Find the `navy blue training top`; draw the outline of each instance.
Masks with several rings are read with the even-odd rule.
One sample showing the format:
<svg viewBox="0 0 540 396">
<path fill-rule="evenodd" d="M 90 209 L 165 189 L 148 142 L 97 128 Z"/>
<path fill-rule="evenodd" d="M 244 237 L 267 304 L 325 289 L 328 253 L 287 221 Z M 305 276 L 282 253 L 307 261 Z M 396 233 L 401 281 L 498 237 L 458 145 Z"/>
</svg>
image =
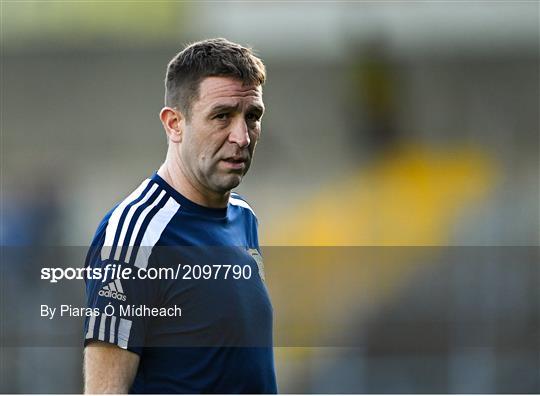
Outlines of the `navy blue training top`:
<svg viewBox="0 0 540 396">
<path fill-rule="evenodd" d="M 264 272 L 257 234 L 257 219 L 252 209 L 238 194 L 232 193 L 227 208 L 219 209 L 203 207 L 187 199 L 155 173 L 131 194 L 111 210 L 100 223 L 87 256 L 86 266 L 101 271 L 101 277 L 93 275 L 86 278 L 87 306 L 98 313 L 85 319 L 85 345 L 94 340 L 115 344 L 141 356 L 138 371 L 130 392 L 135 393 L 277 393 L 272 346 L 272 308 L 264 281 Z M 112 267 L 132 272 L 127 278 L 111 271 Z"/>
</svg>

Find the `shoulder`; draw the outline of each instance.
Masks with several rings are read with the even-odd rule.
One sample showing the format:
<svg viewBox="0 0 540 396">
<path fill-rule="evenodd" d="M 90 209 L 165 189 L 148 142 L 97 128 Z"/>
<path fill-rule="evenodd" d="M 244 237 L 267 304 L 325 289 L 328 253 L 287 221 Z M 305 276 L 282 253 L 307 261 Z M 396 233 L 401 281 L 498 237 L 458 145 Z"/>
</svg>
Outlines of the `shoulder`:
<svg viewBox="0 0 540 396">
<path fill-rule="evenodd" d="M 132 246 L 154 246 L 169 223 L 178 210 L 180 205 L 165 189 L 154 180 L 146 179 L 130 194 L 111 209 L 105 216 L 98 227 L 93 244 L 99 244 L 107 250 L 102 249 L 102 259 L 110 259 L 130 262 L 134 260 Z"/>
<path fill-rule="evenodd" d="M 238 207 L 243 208 L 254 217 L 257 219 L 257 217 L 254 210 L 247 200 L 239 194 L 235 192 L 231 192 L 229 200 L 230 205 Z"/>
</svg>

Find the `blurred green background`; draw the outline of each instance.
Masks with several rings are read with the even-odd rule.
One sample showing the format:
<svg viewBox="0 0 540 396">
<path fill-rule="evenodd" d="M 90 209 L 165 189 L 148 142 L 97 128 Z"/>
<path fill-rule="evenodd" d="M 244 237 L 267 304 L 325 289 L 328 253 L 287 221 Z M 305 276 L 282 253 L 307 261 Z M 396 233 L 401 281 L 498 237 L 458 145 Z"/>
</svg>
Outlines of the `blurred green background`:
<svg viewBox="0 0 540 396">
<path fill-rule="evenodd" d="M 239 189 L 259 214 L 261 246 L 272 246 L 533 247 L 532 257 L 537 257 L 539 232 L 539 2 L 269 2 L 1 1 L 1 153 L 2 245 L 86 245 L 104 213 L 163 162 L 167 142 L 157 115 L 163 103 L 163 82 L 166 64 L 186 43 L 210 37 L 223 37 L 253 47 L 268 67 L 263 130 L 253 166 Z M 540 393 L 540 277 L 538 265 L 518 266 L 504 255 L 500 262 L 454 266 L 447 260 L 422 260 L 405 248 L 379 267 L 369 266 L 356 277 L 329 273 L 334 257 L 324 261 L 314 249 L 302 263 L 314 262 L 314 267 L 275 265 L 266 259 L 267 279 L 276 314 L 276 366 L 281 393 L 422 392 Z M 0 392 L 81 392 L 80 348 L 2 348 Z M 326 328 L 358 337 L 351 347 L 278 342 L 290 331 L 306 331 L 305 338 Z M 484 319 L 472 334 L 482 342 L 471 342 L 452 325 Z M 325 299 L 318 324 L 302 315 L 311 302 Z M 3 294 L 4 315 L 13 296 Z M 11 274 L 4 271 L 2 282 L 9 283 Z M 503 327 L 506 337 L 492 336 Z M 406 323 L 409 336 L 399 336 Z M 422 340 L 433 346 L 423 350 Z M 453 312 L 440 321 L 439 314 Z"/>
</svg>

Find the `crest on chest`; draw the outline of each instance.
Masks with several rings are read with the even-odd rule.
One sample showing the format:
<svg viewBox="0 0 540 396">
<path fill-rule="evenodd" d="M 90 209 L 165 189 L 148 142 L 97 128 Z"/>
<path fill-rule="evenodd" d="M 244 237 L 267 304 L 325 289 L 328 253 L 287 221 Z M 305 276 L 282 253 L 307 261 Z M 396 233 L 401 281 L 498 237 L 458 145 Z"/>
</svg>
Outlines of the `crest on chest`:
<svg viewBox="0 0 540 396">
<path fill-rule="evenodd" d="M 258 270 L 261 280 L 265 281 L 264 268 L 263 258 L 262 257 L 257 249 L 249 248 L 248 247 L 247 251 L 255 261 L 257 264 Z"/>
</svg>

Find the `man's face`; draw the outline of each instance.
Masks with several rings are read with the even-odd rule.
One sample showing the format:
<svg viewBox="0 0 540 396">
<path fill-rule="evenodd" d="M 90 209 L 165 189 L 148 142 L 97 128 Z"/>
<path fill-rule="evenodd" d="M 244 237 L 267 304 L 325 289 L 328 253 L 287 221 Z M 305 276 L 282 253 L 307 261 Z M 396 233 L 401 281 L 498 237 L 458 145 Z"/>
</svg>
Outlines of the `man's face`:
<svg viewBox="0 0 540 396">
<path fill-rule="evenodd" d="M 198 99 L 192 103 L 190 120 L 185 120 L 184 131 L 179 149 L 181 153 L 180 158 L 183 168 L 194 187 L 203 193 L 208 192 L 225 193 L 239 185 L 243 177 L 248 171 L 261 130 L 261 120 L 264 110 L 264 106 L 262 98 L 262 87 L 255 85 L 243 85 L 242 81 L 228 77 L 208 77 L 200 82 Z"/>
</svg>

